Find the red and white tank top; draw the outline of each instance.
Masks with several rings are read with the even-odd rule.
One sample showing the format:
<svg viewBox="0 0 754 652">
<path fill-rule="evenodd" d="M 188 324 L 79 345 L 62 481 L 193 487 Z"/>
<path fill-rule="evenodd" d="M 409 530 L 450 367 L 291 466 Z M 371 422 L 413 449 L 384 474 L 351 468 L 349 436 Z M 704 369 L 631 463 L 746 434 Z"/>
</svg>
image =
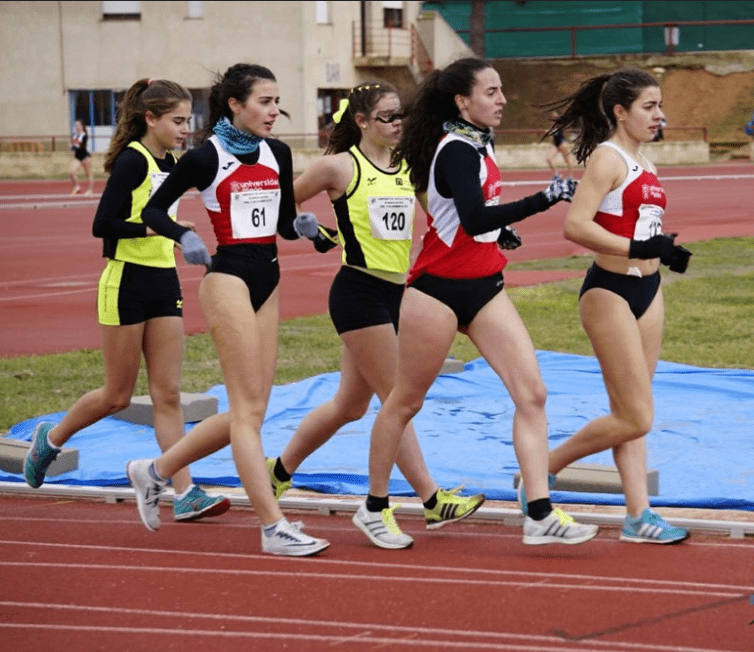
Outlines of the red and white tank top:
<svg viewBox="0 0 754 652">
<path fill-rule="evenodd" d="M 623 183 L 605 196 L 596 213 L 595 222 L 612 233 L 637 240 L 645 240 L 662 233 L 662 218 L 666 205 L 666 195 L 655 174 L 648 169 L 643 168 L 620 147 L 614 143 L 608 141 L 598 145 L 611 147 L 621 155 L 627 167 L 627 175 Z"/>
<path fill-rule="evenodd" d="M 408 283 L 423 273 L 446 278 L 461 279 L 482 278 L 502 271 L 507 264 L 507 260 L 500 250 L 496 240 L 500 234 L 500 229 L 470 237 L 463 229 L 452 197 L 448 198 L 441 196 L 435 185 L 435 165 L 439 154 L 447 144 L 457 140 L 479 151 L 478 146 L 453 133 L 447 133 L 438 145 L 429 172 L 427 217 L 428 229 L 422 240 L 422 247 L 409 274 Z M 479 179 L 484 199 L 485 205 L 498 205 L 502 187 L 501 177 L 491 144 L 487 144 L 485 154 L 481 156 Z"/>
<path fill-rule="evenodd" d="M 208 213 L 219 245 L 253 243 L 262 244 L 275 243 L 281 196 L 278 162 L 268 144 L 263 139 L 259 145 L 260 154 L 257 163 L 250 165 L 242 164 L 238 159 L 223 148 L 217 136 L 213 135 L 209 140 L 216 148 L 218 157 L 218 166 L 215 178 L 211 184 L 201 192 L 201 198 Z"/>
</svg>

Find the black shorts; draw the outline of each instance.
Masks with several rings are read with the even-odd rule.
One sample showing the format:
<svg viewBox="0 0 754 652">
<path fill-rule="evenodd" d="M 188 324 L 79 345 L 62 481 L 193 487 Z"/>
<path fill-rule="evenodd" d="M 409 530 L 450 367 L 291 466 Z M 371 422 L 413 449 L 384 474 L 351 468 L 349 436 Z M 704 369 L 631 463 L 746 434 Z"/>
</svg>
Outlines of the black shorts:
<svg viewBox="0 0 754 652">
<path fill-rule="evenodd" d="M 116 260 L 109 260 L 100 278 L 98 294 L 98 317 L 100 325 L 121 326 L 142 323 L 154 318 L 174 316 L 182 317 L 182 295 L 180 283 L 176 268 L 161 268 L 145 266 Z"/>
<path fill-rule="evenodd" d="M 77 160 L 82 161 L 90 157 L 90 153 L 88 151 L 82 150 L 74 150 L 74 158 Z"/>
<path fill-rule="evenodd" d="M 280 279 L 280 271 L 276 244 L 241 244 L 237 245 L 219 245 L 215 254 L 212 258 L 212 267 L 209 273 L 218 272 L 235 276 L 241 279 L 246 284 L 249 291 L 253 309 L 256 313 L 267 300 L 278 286 Z"/>
<path fill-rule="evenodd" d="M 602 288 L 610 291 L 622 297 L 628 304 L 631 311 L 638 320 L 643 315 L 652 303 L 660 287 L 660 275 L 658 271 L 649 276 L 640 277 L 615 273 L 600 268 L 596 264 L 592 264 L 587 273 L 581 288 L 579 298 L 588 290 L 594 288 Z"/>
<path fill-rule="evenodd" d="M 490 276 L 474 279 L 452 279 L 423 274 L 410 283 L 409 286 L 431 296 L 449 307 L 456 315 L 459 327 L 466 327 L 471 323 L 480 310 L 504 288 L 504 281 L 502 271 Z"/>
<path fill-rule="evenodd" d="M 338 334 L 373 326 L 392 323 L 397 332 L 400 304 L 405 286 L 384 280 L 370 274 L 344 265 L 335 276 L 329 292 L 329 314 Z"/>
<path fill-rule="evenodd" d="M 554 133 L 552 137 L 553 137 L 554 146 L 558 148 L 565 142 L 565 138 L 562 132 L 557 132 L 555 133 Z"/>
</svg>

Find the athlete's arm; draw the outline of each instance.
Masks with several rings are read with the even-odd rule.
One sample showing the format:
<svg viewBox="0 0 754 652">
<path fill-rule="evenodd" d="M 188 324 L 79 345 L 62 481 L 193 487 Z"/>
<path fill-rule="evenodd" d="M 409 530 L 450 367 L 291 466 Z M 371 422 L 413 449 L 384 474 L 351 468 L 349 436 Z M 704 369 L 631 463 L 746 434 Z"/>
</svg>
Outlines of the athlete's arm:
<svg viewBox="0 0 754 652">
<path fill-rule="evenodd" d="M 182 236 L 190 229 L 172 220 L 168 214 L 169 207 L 187 191 L 192 188 L 202 190 L 210 185 L 213 179 L 218 165 L 217 153 L 213 146 L 210 145 L 187 151 L 171 171 L 168 176 L 151 198 L 142 212 L 142 221 L 157 233 L 174 240 L 180 242 Z"/>
<path fill-rule="evenodd" d="M 292 153 L 290 148 L 287 144 L 271 139 L 267 141 L 279 165 L 279 181 L 281 194 L 277 228 L 278 233 L 286 240 L 295 240 L 300 237 L 294 226 L 294 220 L 297 214 L 294 194 Z"/>
<path fill-rule="evenodd" d="M 447 198 L 452 197 L 462 226 L 467 233 L 473 236 L 489 232 L 524 219 L 534 214 L 548 209 L 551 205 L 543 191 L 520 200 L 500 205 L 486 206 L 484 200 L 479 181 L 479 175 L 482 158 L 477 149 L 464 143 L 455 141 L 445 146 L 439 154 L 435 163 L 435 183 L 441 195 Z"/>
<path fill-rule="evenodd" d="M 627 257 L 631 239 L 611 233 L 593 220 L 605 196 L 612 190 L 621 184 L 627 173 L 624 161 L 615 151 L 608 147 L 598 147 L 591 155 L 568 210 L 564 224 L 564 234 L 565 238 L 597 253 Z"/>
<path fill-rule="evenodd" d="M 131 212 L 132 192 L 144 182 L 148 171 L 147 163 L 143 156 L 135 150 L 128 148 L 121 153 L 115 161 L 101 198 L 93 222 L 92 229 L 93 237 L 107 239 L 124 239 L 142 237 L 147 236 L 147 228 L 145 224 L 125 221 L 130 217 Z"/>
</svg>

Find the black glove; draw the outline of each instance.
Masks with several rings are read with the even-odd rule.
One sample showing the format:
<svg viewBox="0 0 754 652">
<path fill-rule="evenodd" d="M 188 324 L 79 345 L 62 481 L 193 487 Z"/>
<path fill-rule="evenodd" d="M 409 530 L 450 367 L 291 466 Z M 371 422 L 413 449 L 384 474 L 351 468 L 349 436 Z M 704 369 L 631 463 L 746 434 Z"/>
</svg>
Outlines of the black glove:
<svg viewBox="0 0 754 652">
<path fill-rule="evenodd" d="M 338 231 L 320 224 L 319 223 L 317 235 L 313 238 L 311 238 L 317 251 L 321 253 L 326 253 L 339 244 L 337 239 Z"/>
<path fill-rule="evenodd" d="M 670 270 L 679 273 L 684 273 L 688 266 L 689 260 L 692 254 L 689 250 L 680 245 L 675 245 L 670 256 L 665 258 L 661 258 L 661 263 L 668 266 Z"/>
<path fill-rule="evenodd" d="M 649 259 L 660 258 L 664 263 L 663 259 L 670 259 L 673 253 L 675 234 L 660 234 L 645 240 L 636 240 L 632 239 L 630 242 L 628 258 Z"/>
<path fill-rule="evenodd" d="M 576 188 L 577 182 L 571 178 L 565 179 L 561 178 L 554 179 L 549 186 L 543 192 L 545 197 L 551 206 L 562 200 L 569 202 L 571 201 Z"/>
<path fill-rule="evenodd" d="M 509 226 L 505 226 L 501 229 L 501 233 L 497 240 L 500 247 L 505 250 L 512 250 L 518 248 L 523 243 L 519 235 L 515 229 Z"/>
</svg>

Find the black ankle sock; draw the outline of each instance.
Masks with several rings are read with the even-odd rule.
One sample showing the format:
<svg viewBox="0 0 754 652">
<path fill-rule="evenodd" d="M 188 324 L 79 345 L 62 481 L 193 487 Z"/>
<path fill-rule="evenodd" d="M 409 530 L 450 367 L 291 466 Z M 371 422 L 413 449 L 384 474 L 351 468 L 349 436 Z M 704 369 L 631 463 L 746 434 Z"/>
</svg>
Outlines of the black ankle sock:
<svg viewBox="0 0 754 652">
<path fill-rule="evenodd" d="M 282 482 L 286 482 L 291 480 L 291 476 L 285 468 L 280 457 L 277 457 L 273 473 L 278 480 Z"/>
<path fill-rule="evenodd" d="M 389 496 L 382 497 L 378 497 L 368 494 L 366 501 L 366 507 L 368 511 L 373 512 L 380 512 L 384 509 L 389 508 Z"/>
<path fill-rule="evenodd" d="M 423 505 L 426 509 L 430 510 L 434 509 L 437 504 L 437 491 L 435 491 L 431 497 L 425 502 L 424 501 Z"/>
<path fill-rule="evenodd" d="M 548 516 L 552 511 L 552 506 L 549 498 L 544 498 L 529 502 L 527 508 L 528 514 L 533 520 L 538 521 L 542 520 Z"/>
</svg>

